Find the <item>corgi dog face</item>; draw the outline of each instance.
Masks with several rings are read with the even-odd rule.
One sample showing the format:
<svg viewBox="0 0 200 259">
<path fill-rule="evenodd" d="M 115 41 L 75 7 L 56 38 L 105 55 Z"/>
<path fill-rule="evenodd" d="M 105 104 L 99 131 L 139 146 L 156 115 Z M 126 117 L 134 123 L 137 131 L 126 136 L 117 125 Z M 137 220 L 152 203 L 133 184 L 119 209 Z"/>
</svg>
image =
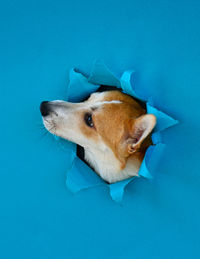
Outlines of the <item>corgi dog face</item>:
<svg viewBox="0 0 200 259">
<path fill-rule="evenodd" d="M 104 180 L 110 183 L 116 182 L 137 175 L 147 147 L 151 144 L 150 134 L 156 123 L 156 119 L 154 115 L 150 114 L 146 114 L 146 112 L 138 102 L 130 96 L 116 90 L 97 93 L 93 93 L 86 101 L 79 103 L 72 103 L 58 100 L 49 102 L 42 102 L 40 108 L 44 125 L 49 132 L 63 138 L 73 142 L 83 147 L 85 151 L 85 159 Z"/>
</svg>

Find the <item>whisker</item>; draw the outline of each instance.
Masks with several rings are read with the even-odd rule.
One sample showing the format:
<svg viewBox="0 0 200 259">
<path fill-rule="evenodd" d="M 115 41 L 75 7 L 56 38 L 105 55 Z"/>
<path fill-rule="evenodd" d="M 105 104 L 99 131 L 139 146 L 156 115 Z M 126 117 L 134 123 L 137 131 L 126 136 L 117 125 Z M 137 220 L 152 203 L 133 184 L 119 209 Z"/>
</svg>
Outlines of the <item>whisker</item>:
<svg viewBox="0 0 200 259">
<path fill-rule="evenodd" d="M 55 126 L 53 125 L 49 130 L 48 132 L 48 129 L 47 131 L 44 127 L 43 129 L 45 129 L 45 131 L 41 136 L 39 139 L 40 141 L 42 139 L 49 134 L 52 134 L 49 132 L 50 131 L 53 130 Z"/>
</svg>

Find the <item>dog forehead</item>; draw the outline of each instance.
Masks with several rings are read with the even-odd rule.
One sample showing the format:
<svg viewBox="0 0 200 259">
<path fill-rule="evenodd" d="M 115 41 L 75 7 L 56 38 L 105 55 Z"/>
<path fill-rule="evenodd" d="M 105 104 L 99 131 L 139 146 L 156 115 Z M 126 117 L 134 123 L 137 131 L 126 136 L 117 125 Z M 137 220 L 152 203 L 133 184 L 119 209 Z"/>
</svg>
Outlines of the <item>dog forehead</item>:
<svg viewBox="0 0 200 259">
<path fill-rule="evenodd" d="M 93 93 L 88 100 L 88 101 L 93 102 L 113 101 L 114 100 L 136 105 L 137 106 L 138 104 L 132 97 L 118 90 L 112 90 L 98 93 L 100 92 Z"/>
<path fill-rule="evenodd" d="M 89 104 L 94 109 L 96 109 L 102 107 L 107 104 L 119 104 L 122 102 L 114 97 L 116 96 L 110 95 L 110 92 L 97 92 L 92 94 L 91 95 L 89 99 L 88 98 L 87 104 Z"/>
<path fill-rule="evenodd" d="M 89 105 L 95 112 L 98 117 L 105 116 L 103 117 L 109 119 L 113 119 L 120 118 L 137 117 L 145 113 L 147 113 L 146 112 L 136 100 L 130 96 L 117 90 L 113 90 L 113 91 L 100 92 L 93 93 L 88 100 Z"/>
<path fill-rule="evenodd" d="M 107 99 L 105 98 L 109 96 L 109 92 L 96 92 L 91 94 L 89 99 L 88 100 L 93 102 L 97 102 L 104 101 Z"/>
</svg>

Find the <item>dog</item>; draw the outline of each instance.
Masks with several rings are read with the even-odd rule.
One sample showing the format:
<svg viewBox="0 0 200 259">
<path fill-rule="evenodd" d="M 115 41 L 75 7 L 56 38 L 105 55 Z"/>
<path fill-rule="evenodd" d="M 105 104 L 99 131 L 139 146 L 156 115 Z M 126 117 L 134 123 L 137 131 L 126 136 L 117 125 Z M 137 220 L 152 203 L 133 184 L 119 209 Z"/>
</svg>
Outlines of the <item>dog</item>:
<svg viewBox="0 0 200 259">
<path fill-rule="evenodd" d="M 146 149 L 152 144 L 151 139 L 151 133 L 156 124 L 156 117 L 152 114 L 146 114 L 146 111 L 139 101 L 128 95 L 118 90 L 105 91 L 92 93 L 88 99 L 79 103 L 74 103 L 57 100 L 53 101 L 43 101 L 40 106 L 40 110 L 45 128 L 51 133 L 55 135 L 73 142 L 84 148 L 84 158 L 87 162 L 102 179 L 109 183 L 114 183 L 134 176 L 138 176 L 138 172 L 145 154 Z"/>
</svg>

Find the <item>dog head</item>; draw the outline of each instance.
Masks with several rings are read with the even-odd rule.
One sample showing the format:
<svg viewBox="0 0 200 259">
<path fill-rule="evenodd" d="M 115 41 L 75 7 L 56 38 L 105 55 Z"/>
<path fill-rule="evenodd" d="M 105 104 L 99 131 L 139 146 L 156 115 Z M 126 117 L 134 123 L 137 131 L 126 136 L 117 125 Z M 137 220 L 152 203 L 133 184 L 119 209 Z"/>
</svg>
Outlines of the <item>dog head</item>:
<svg viewBox="0 0 200 259">
<path fill-rule="evenodd" d="M 56 135 L 76 143 L 85 148 L 89 148 L 92 147 L 102 149 L 104 152 L 105 147 L 109 147 L 118 159 L 122 160 L 137 151 L 144 140 L 151 132 L 155 125 L 156 121 L 155 115 L 147 114 L 140 104 L 131 97 L 119 91 L 106 91 L 108 92 L 94 93 L 89 97 L 89 99 L 81 103 L 71 103 L 58 100 L 49 102 L 42 102 L 40 108 L 44 124 L 47 130 Z"/>
</svg>

